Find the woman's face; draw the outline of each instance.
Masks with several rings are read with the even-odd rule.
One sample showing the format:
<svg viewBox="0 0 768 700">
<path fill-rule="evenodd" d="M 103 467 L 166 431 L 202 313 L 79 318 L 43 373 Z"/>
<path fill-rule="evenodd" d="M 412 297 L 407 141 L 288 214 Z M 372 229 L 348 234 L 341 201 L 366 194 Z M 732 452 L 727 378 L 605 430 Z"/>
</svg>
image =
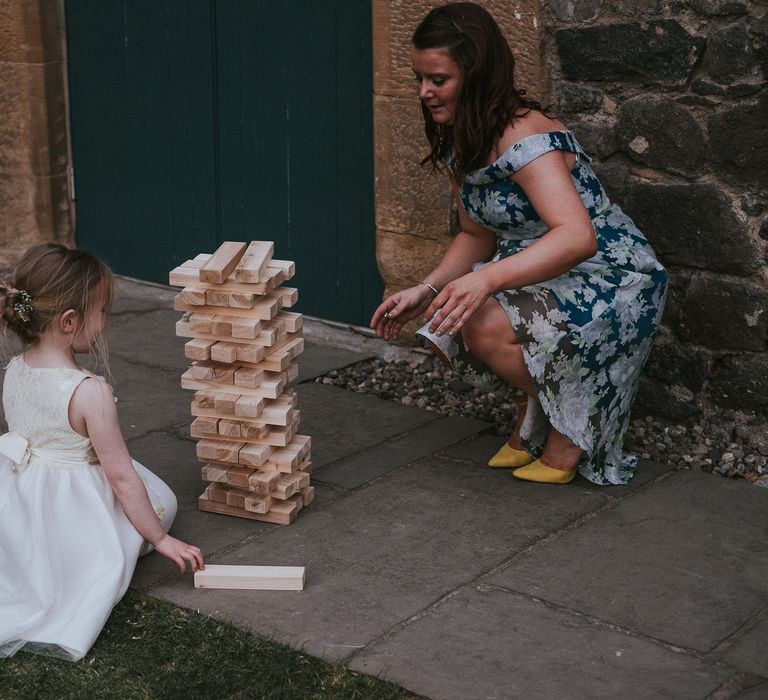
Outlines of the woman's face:
<svg viewBox="0 0 768 700">
<path fill-rule="evenodd" d="M 452 124 L 461 88 L 463 73 L 461 68 L 452 58 L 447 48 L 437 48 L 420 50 L 411 46 L 412 67 L 418 84 L 420 100 L 429 110 L 434 121 L 441 124 Z"/>
</svg>

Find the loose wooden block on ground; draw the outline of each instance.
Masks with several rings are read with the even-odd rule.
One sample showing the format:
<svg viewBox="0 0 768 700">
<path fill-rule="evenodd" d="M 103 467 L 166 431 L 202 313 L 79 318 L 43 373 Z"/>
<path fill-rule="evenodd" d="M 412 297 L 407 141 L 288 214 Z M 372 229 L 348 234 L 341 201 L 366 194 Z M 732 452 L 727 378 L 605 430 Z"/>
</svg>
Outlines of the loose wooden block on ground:
<svg viewBox="0 0 768 700">
<path fill-rule="evenodd" d="M 305 581 L 305 567 L 262 566 L 218 565 L 209 564 L 202 570 L 195 572 L 194 581 L 195 588 L 209 588 L 255 590 L 303 590 Z"/>
</svg>

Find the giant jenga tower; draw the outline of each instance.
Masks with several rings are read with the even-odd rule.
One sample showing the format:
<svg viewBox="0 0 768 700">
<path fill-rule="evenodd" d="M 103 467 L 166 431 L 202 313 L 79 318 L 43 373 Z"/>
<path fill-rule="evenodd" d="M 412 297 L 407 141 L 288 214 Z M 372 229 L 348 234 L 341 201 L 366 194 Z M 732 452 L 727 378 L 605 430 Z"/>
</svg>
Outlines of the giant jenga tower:
<svg viewBox="0 0 768 700">
<path fill-rule="evenodd" d="M 287 387 L 299 375 L 295 357 L 303 350 L 302 315 L 285 310 L 297 301 L 298 289 L 278 286 L 294 276 L 294 262 L 272 259 L 274 243 L 256 240 L 250 243 L 224 242 L 214 254 L 201 254 L 170 272 L 170 285 L 184 287 L 174 300 L 174 308 L 185 313 L 176 325 L 177 336 L 192 338 L 185 345 L 185 354 L 193 363 L 182 376 L 182 387 L 193 390 L 191 436 L 197 439 L 197 457 L 203 462 L 202 479 L 210 482 L 198 501 L 201 510 L 289 525 L 302 506 L 308 505 L 314 498 L 314 488 L 310 484 L 310 437 L 296 434 L 299 418 L 295 393 Z"/>
</svg>

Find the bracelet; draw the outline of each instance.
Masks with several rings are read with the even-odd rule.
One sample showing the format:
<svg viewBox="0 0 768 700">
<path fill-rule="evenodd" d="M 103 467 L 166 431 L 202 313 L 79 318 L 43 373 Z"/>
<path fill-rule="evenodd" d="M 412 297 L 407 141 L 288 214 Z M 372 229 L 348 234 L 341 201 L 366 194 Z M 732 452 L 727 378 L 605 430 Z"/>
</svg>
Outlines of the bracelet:
<svg viewBox="0 0 768 700">
<path fill-rule="evenodd" d="M 418 284 L 428 287 L 437 297 L 439 293 L 438 289 L 433 285 L 425 281 L 423 281 Z"/>
</svg>

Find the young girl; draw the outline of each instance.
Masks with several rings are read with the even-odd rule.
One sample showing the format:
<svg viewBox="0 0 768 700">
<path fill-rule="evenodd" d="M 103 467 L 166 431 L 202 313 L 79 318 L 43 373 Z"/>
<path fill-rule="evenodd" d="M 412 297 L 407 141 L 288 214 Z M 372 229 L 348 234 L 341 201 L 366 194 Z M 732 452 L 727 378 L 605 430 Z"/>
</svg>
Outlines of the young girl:
<svg viewBox="0 0 768 700">
<path fill-rule="evenodd" d="M 158 477 L 130 458 L 120 430 L 111 386 L 76 363 L 74 354 L 94 350 L 103 356 L 102 333 L 106 325 L 114 288 L 112 271 L 90 254 L 55 244 L 43 244 L 29 249 L 18 263 L 13 284 L 0 283 L 0 323 L 17 334 L 25 347 L 23 353 L 13 358 L 6 368 L 2 401 L 10 432 L 0 437 L 0 657 L 10 656 L 20 649 L 78 660 L 88 652 L 113 608 L 128 588 L 138 557 L 152 548 L 175 562 L 183 573 L 188 561 L 193 571 L 205 567 L 200 550 L 167 534 L 176 512 L 176 497 Z"/>
</svg>

